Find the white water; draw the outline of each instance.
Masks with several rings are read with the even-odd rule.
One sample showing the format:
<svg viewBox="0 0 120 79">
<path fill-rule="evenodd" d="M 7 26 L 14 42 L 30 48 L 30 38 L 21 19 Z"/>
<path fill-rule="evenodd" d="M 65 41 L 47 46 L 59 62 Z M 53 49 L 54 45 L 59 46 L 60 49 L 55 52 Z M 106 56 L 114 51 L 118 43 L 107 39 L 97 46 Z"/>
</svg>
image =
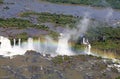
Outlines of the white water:
<svg viewBox="0 0 120 79">
<path fill-rule="evenodd" d="M 26 51 L 31 50 L 37 51 L 38 52 L 44 55 L 46 54 L 50 54 L 53 57 L 59 55 L 75 55 L 76 53 L 75 54 L 72 50 L 71 52 L 70 45 L 68 42 L 70 38 L 69 34 L 67 35 L 68 34 L 63 34 L 61 33 L 59 38 L 58 43 L 53 40 L 52 38 L 48 37 L 45 38 L 44 42 L 41 42 L 39 37 L 37 40 L 35 40 L 32 38 L 28 38 L 28 40 L 26 41 L 21 40 L 23 39 L 16 39 L 10 40 L 6 37 L 0 36 L 0 55 L 4 56 L 5 57 L 13 57 L 15 55 L 24 55 Z M 95 55 L 92 53 L 91 52 L 91 46 L 88 40 L 84 38 L 83 39 L 82 43 L 86 46 L 85 51 L 84 53 L 90 55 L 98 56 L 100 55 Z M 12 46 L 11 41 L 13 41 L 13 45 Z M 105 55 L 101 56 L 104 57 L 104 56 Z M 108 58 L 110 57 L 105 57 Z"/>
<path fill-rule="evenodd" d="M 70 48 L 68 44 L 69 38 L 70 36 L 69 35 L 65 35 L 61 33 L 59 38 L 58 45 L 56 52 L 60 55 L 73 55 L 72 50 L 71 52 Z"/>
<path fill-rule="evenodd" d="M 9 40 L 9 38 L 1 36 L 0 37 L 0 43 L 1 41 L 0 48 L 0 55 L 2 55 L 6 57 L 6 56 L 10 56 L 11 57 L 15 55 L 24 55 L 26 51 L 31 50 L 37 51 L 38 52 L 42 54 L 51 54 L 51 56 L 62 55 L 73 55 L 72 50 L 71 52 L 70 48 L 68 44 L 68 41 L 70 37 L 69 35 L 65 35 L 61 34 L 60 38 L 59 36 L 58 44 L 55 43 L 55 41 L 53 41 L 53 39 L 49 37 L 46 37 L 44 43 L 41 44 L 40 38 L 36 39 L 38 40 L 33 40 L 33 38 L 28 38 L 28 40 L 23 42 L 20 38 L 18 39 Z M 13 41 L 13 45 L 12 46 L 11 41 Z"/>
<path fill-rule="evenodd" d="M 35 50 L 33 44 L 33 39 L 32 38 L 28 38 L 28 50 Z"/>
<path fill-rule="evenodd" d="M 23 49 L 22 49 L 16 45 L 16 39 L 12 40 L 14 41 L 13 47 L 11 44 L 10 40 L 6 37 L 0 36 L 0 43 L 1 41 L 0 48 L 0 55 L 7 56 L 8 56 L 18 55 L 16 54 L 21 55 L 26 51 Z M 19 52 L 19 53 L 18 54 L 18 52 Z"/>
<path fill-rule="evenodd" d="M 21 44 L 21 39 L 19 37 L 18 41 L 18 45 L 20 48 Z"/>
<path fill-rule="evenodd" d="M 51 37 L 47 36 L 45 37 L 46 43 L 46 53 L 51 54 L 52 57 L 54 57 L 58 55 L 55 51 L 56 51 L 58 44 L 56 44 L 56 40 L 55 42 Z"/>
<path fill-rule="evenodd" d="M 91 46 L 89 42 L 89 41 L 84 38 L 83 39 L 83 43 L 86 47 L 85 48 L 85 53 L 89 55 L 91 54 Z"/>
<path fill-rule="evenodd" d="M 42 53 L 40 52 L 41 50 L 41 45 L 40 38 L 38 38 L 38 41 L 36 45 L 35 44 L 35 49 L 36 51 Z"/>
<path fill-rule="evenodd" d="M 0 37 L 1 47 L 1 49 L 6 49 L 6 51 L 7 51 L 12 48 L 10 42 L 10 40 L 8 38 Z"/>
<path fill-rule="evenodd" d="M 16 39 L 13 39 L 13 44 L 15 47 L 16 43 Z"/>
<path fill-rule="evenodd" d="M 0 36 L 0 43 L 1 41 L 0 48 L 0 55 L 2 55 L 6 57 L 7 56 L 21 55 L 26 54 L 24 53 L 28 50 L 33 50 L 33 39 L 31 38 L 28 39 L 28 42 L 26 42 L 27 44 L 27 46 L 24 46 L 24 43 L 22 46 L 21 39 L 15 39 L 13 39 L 13 46 L 11 45 L 11 41 L 6 37 Z M 18 40 L 18 44 L 17 46 L 16 42 Z"/>
<path fill-rule="evenodd" d="M 71 38 L 71 34 L 72 35 L 76 36 L 74 38 L 78 39 L 78 38 L 80 35 L 85 33 L 88 27 L 89 21 L 88 14 L 86 13 L 83 19 L 83 20 L 80 21 L 80 24 L 78 24 L 77 29 L 69 29 L 65 31 L 66 32 L 62 34 L 61 32 L 60 36 L 61 37 L 59 37 L 57 46 L 52 46 L 54 45 L 50 44 L 55 42 L 50 39 L 52 38 L 46 37 L 44 42 L 42 45 L 39 38 L 37 41 L 37 42 L 36 44 L 32 38 L 27 38 L 29 39 L 25 42 L 21 42 L 21 39 L 13 39 L 13 47 L 11 44 L 10 40 L 8 38 L 4 37 L 1 36 L 1 46 L 0 51 L 1 49 L 0 54 L 0 55 L 9 56 L 18 55 L 22 55 L 28 50 L 33 50 L 41 53 L 41 54 L 62 55 L 74 55 L 73 52 L 74 51 L 71 51 L 69 43 L 69 39 Z M 90 45 L 88 41 L 83 41 L 86 46 L 86 53 L 89 54 L 90 54 L 91 45 Z M 5 52 L 5 54 L 3 53 L 1 53 L 1 52 Z M 4 39 L 6 40 L 3 40 Z"/>
</svg>

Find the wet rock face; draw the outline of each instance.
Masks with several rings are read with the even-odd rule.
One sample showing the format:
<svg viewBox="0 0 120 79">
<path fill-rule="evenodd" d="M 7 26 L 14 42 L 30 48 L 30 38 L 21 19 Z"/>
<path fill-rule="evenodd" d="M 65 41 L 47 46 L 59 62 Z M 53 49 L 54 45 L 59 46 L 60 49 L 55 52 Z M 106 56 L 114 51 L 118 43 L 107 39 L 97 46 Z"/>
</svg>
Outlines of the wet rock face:
<svg viewBox="0 0 120 79">
<path fill-rule="evenodd" d="M 42 56 L 41 54 L 34 51 L 27 51 L 24 56 L 16 56 L 11 59 L 9 58 L 5 58 L 1 56 L 0 59 L 0 79 L 75 79 L 73 78 L 78 79 L 114 79 L 119 76 L 120 76 L 120 74 L 116 69 L 108 68 L 107 65 L 112 63 L 113 62 L 109 61 L 104 62 L 103 59 L 102 59 L 95 57 L 89 56 L 85 56 L 79 55 L 81 56 L 75 56 L 69 57 L 65 56 L 63 61 L 61 63 L 61 58 L 53 58 L 50 60 L 47 58 Z M 56 60 L 56 62 L 53 62 L 53 59 Z M 58 62 L 60 63 L 57 63 Z"/>
</svg>

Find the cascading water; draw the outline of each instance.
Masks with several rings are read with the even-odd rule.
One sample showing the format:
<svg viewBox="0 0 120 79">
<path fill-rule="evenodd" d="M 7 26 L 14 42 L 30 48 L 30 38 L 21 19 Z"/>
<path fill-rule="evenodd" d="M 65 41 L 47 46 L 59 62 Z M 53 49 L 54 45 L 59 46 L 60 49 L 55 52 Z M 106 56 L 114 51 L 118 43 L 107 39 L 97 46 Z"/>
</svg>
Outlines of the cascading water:
<svg viewBox="0 0 120 79">
<path fill-rule="evenodd" d="M 34 45 L 34 47 L 36 51 L 41 53 L 41 45 L 40 38 L 38 38 L 38 41 L 36 45 Z"/>
<path fill-rule="evenodd" d="M 49 54 L 53 57 L 57 56 L 57 53 L 55 52 L 57 48 L 57 44 L 58 45 L 56 41 L 54 40 L 52 40 L 54 39 L 48 36 L 46 36 L 45 39 L 45 50 L 46 52 L 44 53 Z"/>
<path fill-rule="evenodd" d="M 69 46 L 68 43 L 70 36 L 69 35 L 65 35 L 61 33 L 60 34 L 60 35 L 58 43 L 58 47 L 56 51 L 58 55 L 73 55 L 72 51 L 71 51 Z"/>
<path fill-rule="evenodd" d="M 35 40 L 32 38 L 28 38 L 28 40 L 24 41 L 22 40 L 21 42 L 21 39 L 16 39 L 10 40 L 6 37 L 0 36 L 0 55 L 5 56 L 9 56 L 11 57 L 15 55 L 24 55 L 27 50 L 33 50 L 38 52 L 44 55 L 45 54 L 49 54 L 54 57 L 54 56 L 61 55 L 73 55 L 77 54 L 72 52 L 74 51 L 71 51 L 70 46 L 70 44 L 68 42 L 70 38 L 70 35 L 68 34 L 63 34 L 61 33 L 59 38 L 58 41 L 59 42 L 54 41 L 52 38 L 48 37 L 46 37 L 44 41 L 41 42 L 39 37 L 37 40 Z M 86 46 L 85 53 L 85 54 L 89 55 L 93 55 L 95 54 L 91 53 L 91 45 L 87 39 L 85 38 L 84 37 L 82 43 Z M 13 41 L 13 45 L 12 46 L 11 41 Z M 103 56 L 104 58 L 104 55 Z"/>
<path fill-rule="evenodd" d="M 57 44 L 49 37 L 48 37 L 44 40 L 45 41 L 41 43 L 40 38 L 39 38 L 35 40 L 32 39 L 34 38 L 28 38 L 28 40 L 26 41 L 21 41 L 20 37 L 19 39 L 16 39 L 10 40 L 6 37 L 0 36 L 0 55 L 5 56 L 10 56 L 11 57 L 15 55 L 24 55 L 27 50 L 33 50 L 38 52 L 42 54 L 51 54 L 51 56 L 56 56 L 55 49 L 56 51 L 57 45 L 56 47 Z M 13 46 L 11 43 L 13 40 Z"/>
<path fill-rule="evenodd" d="M 25 43 L 28 45 L 25 45 L 21 43 L 21 39 L 13 39 L 13 46 L 11 45 L 11 41 L 6 37 L 0 36 L 0 55 L 7 56 L 21 55 L 22 55 L 28 50 L 34 50 L 33 41 L 33 39 L 31 38 L 28 39 L 28 42 Z M 16 41 L 18 41 L 18 44 L 16 44 Z"/>
<path fill-rule="evenodd" d="M 11 45 L 10 40 L 7 38 L 5 38 L 1 36 L 0 39 L 1 45 L 1 49 L 5 49 L 7 51 L 11 49 L 12 48 Z"/>
<path fill-rule="evenodd" d="M 19 37 L 18 41 L 18 45 L 20 48 L 21 44 L 21 39 Z"/>
<path fill-rule="evenodd" d="M 1 37 L 1 39 L 5 39 L 6 40 L 2 40 L 0 51 L 2 49 L 4 51 L 8 50 L 6 51 L 10 52 L 10 55 L 24 54 L 27 50 L 33 50 L 41 53 L 45 53 L 45 54 L 49 52 L 50 54 L 54 52 L 54 54 L 61 55 L 74 55 L 73 52 L 72 50 L 71 52 L 70 46 L 68 42 L 71 37 L 71 35 L 72 35 L 76 36 L 73 38 L 78 39 L 79 35 L 80 35 L 86 32 L 89 22 L 88 13 L 86 13 L 84 17 L 81 21 L 80 24 L 78 24 L 77 28 L 72 29 L 68 28 L 67 29 L 63 34 L 61 33 L 59 38 L 58 41 L 57 45 L 56 42 L 48 38 L 45 39 L 44 43 L 41 44 L 40 39 L 37 40 L 37 44 L 32 38 L 28 38 L 28 41 L 24 42 L 22 41 L 21 43 L 21 39 L 13 39 L 13 47 L 11 44 L 9 39 L 5 37 Z M 88 53 L 89 55 L 90 51 L 91 45 L 88 43 L 87 42 Z M 55 44 L 54 46 L 52 45 L 51 47 L 51 43 Z M 1 56 L 1 51 L 0 54 Z M 5 49 L 6 48 L 8 49 Z"/>
<path fill-rule="evenodd" d="M 84 37 L 83 39 L 83 44 L 86 45 L 85 52 L 86 54 L 90 55 L 91 53 L 91 45 L 88 40 L 87 38 L 87 41 Z"/>
<path fill-rule="evenodd" d="M 26 52 L 25 51 L 16 45 L 16 39 L 13 39 L 13 46 L 11 45 L 11 41 L 6 37 L 0 36 L 0 44 L 1 42 L 0 47 L 0 55 L 7 56 L 11 56 L 19 54 L 22 55 L 24 53 L 22 52 Z M 20 40 L 18 41 L 20 42 Z M 20 43 L 18 44 L 20 45 Z M 19 53 L 18 54 L 18 52 L 19 52 Z"/>
<path fill-rule="evenodd" d="M 32 38 L 28 38 L 28 50 L 35 50 L 33 44 L 33 39 Z"/>
<path fill-rule="evenodd" d="M 17 45 L 16 44 L 16 39 L 13 39 L 13 46 Z"/>
</svg>

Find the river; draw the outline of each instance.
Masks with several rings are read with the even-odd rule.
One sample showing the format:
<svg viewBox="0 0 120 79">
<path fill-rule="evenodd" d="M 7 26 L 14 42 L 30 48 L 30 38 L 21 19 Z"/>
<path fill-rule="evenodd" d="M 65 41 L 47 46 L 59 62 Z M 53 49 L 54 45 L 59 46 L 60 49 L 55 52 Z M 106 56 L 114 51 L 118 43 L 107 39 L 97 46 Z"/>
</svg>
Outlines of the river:
<svg viewBox="0 0 120 79">
<path fill-rule="evenodd" d="M 120 21 L 120 10 L 115 10 L 114 8 L 114 10 L 110 8 L 98 8 L 87 6 L 71 5 L 59 4 L 55 4 L 46 2 L 42 2 L 37 0 L 4 0 L 4 4 L 1 4 L 0 7 L 0 18 L 5 18 L 18 17 L 19 13 L 29 11 L 42 12 L 46 12 L 60 14 L 70 15 L 77 16 L 82 16 L 86 13 L 84 12 L 88 12 L 89 13 L 89 17 L 94 19 L 101 20 L 103 21 L 109 19 L 107 20 L 114 21 Z"/>
</svg>

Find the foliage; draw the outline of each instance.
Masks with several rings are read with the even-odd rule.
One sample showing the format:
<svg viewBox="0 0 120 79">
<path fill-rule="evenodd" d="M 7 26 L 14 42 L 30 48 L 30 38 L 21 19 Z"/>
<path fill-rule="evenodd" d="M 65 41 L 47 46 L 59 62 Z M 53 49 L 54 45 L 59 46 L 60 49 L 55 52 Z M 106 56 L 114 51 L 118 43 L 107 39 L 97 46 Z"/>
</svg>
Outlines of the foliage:
<svg viewBox="0 0 120 79">
<path fill-rule="evenodd" d="M 86 5 L 97 6 L 100 7 L 98 6 L 103 7 L 110 7 L 118 9 L 120 9 L 120 0 L 105 0 L 107 1 L 103 0 L 44 0 L 42 1 L 47 1 L 55 3 L 63 3 L 76 4 L 81 4 Z"/>
<path fill-rule="evenodd" d="M 3 0 L 0 0 L 0 4 L 4 3 L 3 2 Z"/>
<path fill-rule="evenodd" d="M 41 23 L 51 22 L 59 25 L 65 26 L 66 24 L 75 24 L 76 20 L 76 18 L 72 16 L 66 15 L 61 15 L 63 14 L 57 15 L 59 14 L 42 13 L 26 12 L 24 13 L 23 13 L 19 16 L 28 17 L 32 15 L 36 15 L 39 17 L 37 18 L 39 21 L 39 25 L 34 24 L 33 25 L 30 21 L 21 19 L 14 18 L 6 19 L 0 19 L 0 27 L 9 27 L 26 28 L 33 27 L 31 28 L 36 28 L 48 31 L 51 36 L 53 37 L 57 37 L 58 35 L 58 33 L 48 30 L 50 29 L 43 24 L 42 26 Z M 111 27 L 105 24 L 100 24 L 99 26 L 99 24 L 95 26 L 93 24 L 93 27 L 89 28 L 85 36 L 87 36 L 89 40 L 92 45 L 93 48 L 96 48 L 102 50 L 118 51 L 120 51 L 120 27 Z M 81 45 L 76 43 L 77 44 L 73 44 L 73 47 L 76 49 L 81 48 L 79 49 L 83 50 L 84 46 Z M 73 26 L 75 25 L 71 25 Z"/>
<path fill-rule="evenodd" d="M 116 28 L 112 27 L 108 26 L 110 27 L 107 27 L 103 26 L 105 27 L 100 26 L 102 27 L 98 26 L 100 27 L 96 27 L 95 29 L 95 27 L 88 30 L 88 33 L 87 31 L 86 35 L 90 40 L 91 43 L 93 47 L 99 49 L 104 50 L 119 51 L 120 51 L 120 40 L 119 42 L 120 38 L 120 27 L 114 27 Z"/>
<path fill-rule="evenodd" d="M 51 36 L 54 38 L 58 36 L 58 33 L 55 32 L 50 30 L 49 27 L 48 27 L 44 25 L 39 25 L 41 24 L 37 25 L 32 23 L 28 20 L 19 19 L 15 18 L 11 18 L 7 19 L 0 19 L 0 27 L 9 28 L 23 29 L 30 28 L 34 28 L 44 30 L 46 30 L 49 34 Z M 19 34 L 15 36 L 15 38 L 19 38 L 26 39 L 28 37 L 26 33 L 21 33 L 23 34 Z M 12 37 L 11 36 L 11 38 L 12 38 Z"/>
<path fill-rule="evenodd" d="M 50 36 L 54 39 L 56 40 L 56 37 L 60 36 L 59 35 L 59 33 L 54 31 L 49 31 L 49 36 Z"/>
<path fill-rule="evenodd" d="M 84 45 L 77 42 L 77 43 L 72 44 L 72 50 L 75 50 L 73 51 L 78 50 L 82 52 L 84 51 L 85 47 Z"/>
<path fill-rule="evenodd" d="M 15 27 L 24 28 L 32 25 L 31 24 L 28 20 L 17 19 L 15 18 L 9 18 L 11 19 L 0 19 L 0 27 Z"/>
<path fill-rule="evenodd" d="M 16 35 L 15 39 L 16 38 L 20 38 L 24 39 L 28 38 L 28 37 L 27 33 L 23 32 L 23 33 Z"/>
<path fill-rule="evenodd" d="M 31 23 L 30 21 L 16 18 L 11 18 L 7 19 L 0 19 L 0 27 L 2 27 L 9 28 L 7 27 L 19 28 L 23 29 L 26 28 L 30 28 L 30 27 L 44 30 L 48 30 L 48 27 L 47 27 L 43 25 L 36 25 Z"/>
<path fill-rule="evenodd" d="M 115 78 L 116 79 L 120 79 L 120 75 L 119 77 Z"/>
<path fill-rule="evenodd" d="M 69 61 L 70 59 L 70 57 L 65 55 L 66 56 L 58 56 L 53 58 L 52 61 L 54 64 L 61 64 L 66 61 Z"/>
<path fill-rule="evenodd" d="M 21 13 L 20 16 L 24 17 L 28 17 L 32 15 L 37 15 L 38 16 L 37 20 L 38 18 L 39 23 L 47 23 L 48 22 L 56 24 L 56 25 L 65 26 L 66 24 L 71 25 L 73 24 L 76 23 L 76 18 L 70 15 L 57 14 L 43 13 L 27 12 L 23 13 Z M 71 26 L 71 27 L 72 27 L 73 26 Z"/>
</svg>

